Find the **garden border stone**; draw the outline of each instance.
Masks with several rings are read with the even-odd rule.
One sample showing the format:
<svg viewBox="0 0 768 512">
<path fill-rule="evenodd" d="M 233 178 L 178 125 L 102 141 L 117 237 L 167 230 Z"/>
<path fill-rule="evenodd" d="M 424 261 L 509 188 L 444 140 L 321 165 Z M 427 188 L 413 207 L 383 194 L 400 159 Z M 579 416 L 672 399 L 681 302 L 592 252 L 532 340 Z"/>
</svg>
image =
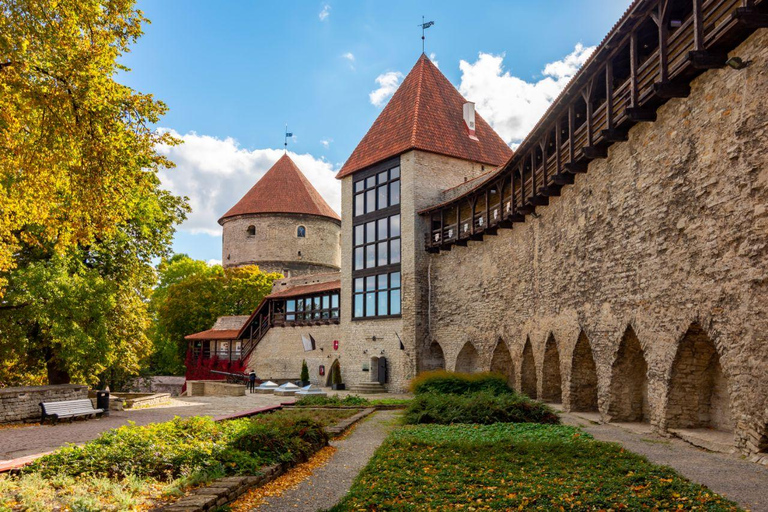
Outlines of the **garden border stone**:
<svg viewBox="0 0 768 512">
<path fill-rule="evenodd" d="M 290 463 L 280 463 L 263 468 L 258 476 L 241 476 L 227 477 L 215 480 L 205 487 L 200 487 L 184 497 L 173 503 L 153 509 L 153 512 L 205 512 L 225 505 L 234 501 L 247 491 L 255 487 L 264 485 L 276 479 L 290 469 L 294 465 Z M 376 408 L 371 407 L 365 409 L 354 415 L 341 421 L 335 425 L 324 429 L 330 436 L 338 436 L 357 422 L 376 411 Z"/>
</svg>

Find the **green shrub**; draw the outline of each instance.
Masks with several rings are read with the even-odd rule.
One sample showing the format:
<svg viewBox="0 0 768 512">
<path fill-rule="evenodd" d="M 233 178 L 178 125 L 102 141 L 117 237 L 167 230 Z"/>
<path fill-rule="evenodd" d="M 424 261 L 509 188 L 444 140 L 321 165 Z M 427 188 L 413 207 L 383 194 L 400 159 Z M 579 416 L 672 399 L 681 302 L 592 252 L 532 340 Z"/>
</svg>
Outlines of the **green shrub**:
<svg viewBox="0 0 768 512">
<path fill-rule="evenodd" d="M 328 441 L 321 424 L 308 419 L 296 420 L 277 418 L 273 421 L 242 419 L 218 423 L 207 417 L 192 417 L 139 427 L 131 425 L 108 431 L 82 446 L 68 446 L 37 460 L 26 469 L 25 473 L 35 473 L 48 478 L 58 475 L 71 476 L 85 475 L 118 478 L 129 476 L 167 481 L 197 472 L 216 474 L 252 474 L 262 466 L 274 463 L 300 460 Z"/>
<path fill-rule="evenodd" d="M 407 424 L 446 424 L 467 423 L 482 424 L 505 423 L 532 423 L 555 424 L 559 423 L 559 419 L 555 412 L 545 405 L 515 393 L 495 394 L 489 391 L 460 394 L 447 394 L 432 392 L 418 394 L 411 402 L 405 412 L 404 419 Z"/>
<path fill-rule="evenodd" d="M 371 403 L 368 399 L 354 395 L 348 395 L 342 398 L 337 395 L 333 396 L 318 396 L 308 395 L 301 398 L 295 402 L 295 405 L 304 407 L 331 406 L 366 406 Z"/>
<path fill-rule="evenodd" d="M 300 376 L 300 380 L 303 382 L 308 382 L 309 380 L 309 372 L 306 360 L 302 360 L 302 366 Z"/>
<path fill-rule="evenodd" d="M 471 373 L 450 372 L 443 370 L 423 372 L 411 381 L 411 389 L 414 394 L 430 393 L 461 394 L 482 391 L 488 391 L 495 394 L 505 394 L 514 393 L 513 389 L 509 386 L 505 377 L 499 374 L 486 372 L 482 373 Z"/>
</svg>

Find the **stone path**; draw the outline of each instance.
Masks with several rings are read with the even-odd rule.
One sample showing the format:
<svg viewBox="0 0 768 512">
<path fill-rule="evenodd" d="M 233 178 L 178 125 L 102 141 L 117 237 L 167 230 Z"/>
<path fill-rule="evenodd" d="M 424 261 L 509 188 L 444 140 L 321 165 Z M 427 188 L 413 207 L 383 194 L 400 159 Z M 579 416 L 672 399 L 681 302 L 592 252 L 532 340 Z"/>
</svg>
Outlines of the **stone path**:
<svg viewBox="0 0 768 512">
<path fill-rule="evenodd" d="M 679 439 L 663 437 L 652 432 L 626 428 L 610 424 L 596 424 L 589 418 L 577 413 L 560 413 L 564 423 L 581 426 L 598 440 L 618 443 L 631 451 L 645 456 L 653 463 L 670 466 L 690 480 L 699 483 L 755 512 L 768 512 L 768 468 L 745 460 L 741 456 L 709 452 L 691 445 Z"/>
<path fill-rule="evenodd" d="M 268 498 L 267 502 L 253 510 L 260 512 L 283 512 L 287 510 L 302 512 L 313 512 L 330 508 L 343 498 L 350 488 L 353 481 L 391 430 L 397 426 L 397 411 L 379 411 L 361 422 L 347 439 L 330 442 L 338 449 L 328 463 L 315 471 L 311 477 L 300 483 L 298 487 L 288 490 L 278 497 Z"/>
</svg>

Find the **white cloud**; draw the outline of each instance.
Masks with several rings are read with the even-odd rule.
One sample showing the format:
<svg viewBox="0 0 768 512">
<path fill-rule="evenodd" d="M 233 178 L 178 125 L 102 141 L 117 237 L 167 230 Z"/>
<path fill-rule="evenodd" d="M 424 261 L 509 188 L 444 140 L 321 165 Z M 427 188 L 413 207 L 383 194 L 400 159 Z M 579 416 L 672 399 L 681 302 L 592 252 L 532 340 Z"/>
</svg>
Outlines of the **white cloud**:
<svg viewBox="0 0 768 512">
<path fill-rule="evenodd" d="M 333 140 L 332 138 L 325 138 L 320 141 L 324 148 L 328 149 Z"/>
<path fill-rule="evenodd" d="M 370 102 L 375 106 L 380 107 L 392 96 L 399 86 L 401 81 L 403 78 L 403 74 L 398 71 L 391 71 L 379 75 L 375 80 L 379 86 L 377 90 L 372 91 L 369 95 Z"/>
<path fill-rule="evenodd" d="M 573 52 L 561 60 L 547 64 L 542 71 L 543 78 L 537 81 L 529 81 L 512 75 L 503 69 L 504 55 L 495 55 L 481 52 L 474 63 L 459 61 L 462 74 L 459 90 L 466 97 L 476 103 L 478 112 L 483 116 L 508 144 L 515 148 L 535 125 L 549 106 L 592 53 L 596 47 L 585 47 L 581 44 L 577 44 Z"/>
<path fill-rule="evenodd" d="M 328 3 L 324 4 L 322 9 L 318 16 L 321 21 L 324 21 L 329 17 L 330 13 L 331 7 Z"/>
<path fill-rule="evenodd" d="M 348 61 L 349 65 L 352 70 L 355 70 L 355 59 L 356 61 L 354 54 L 350 52 L 349 52 L 342 54 L 342 58 L 346 59 Z"/>
<path fill-rule="evenodd" d="M 221 265 L 222 264 L 222 260 L 216 259 L 210 259 L 206 261 L 209 266 Z"/>
<path fill-rule="evenodd" d="M 435 52 L 431 52 L 429 55 L 429 58 L 434 65 L 438 68 L 439 68 L 439 63 L 436 57 L 436 53 Z"/>
<path fill-rule="evenodd" d="M 164 129 L 185 142 L 177 146 L 160 146 L 157 151 L 166 156 L 176 164 L 176 168 L 159 172 L 163 186 L 175 194 L 188 197 L 192 211 L 179 229 L 192 233 L 221 234 L 221 228 L 216 221 L 243 196 L 283 154 L 283 149 L 264 149 L 248 150 L 240 147 L 237 141 L 230 137 L 223 139 L 191 132 L 181 136 L 173 130 Z M 341 191 L 331 163 L 308 154 L 297 154 L 289 152 L 291 158 L 334 210 L 339 212 Z"/>
</svg>

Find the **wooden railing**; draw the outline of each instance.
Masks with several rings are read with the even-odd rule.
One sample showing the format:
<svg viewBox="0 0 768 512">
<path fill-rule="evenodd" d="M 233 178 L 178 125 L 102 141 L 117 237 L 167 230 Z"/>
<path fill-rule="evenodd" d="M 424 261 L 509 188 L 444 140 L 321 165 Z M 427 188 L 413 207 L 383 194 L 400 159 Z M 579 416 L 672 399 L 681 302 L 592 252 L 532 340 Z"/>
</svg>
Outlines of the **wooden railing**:
<svg viewBox="0 0 768 512">
<path fill-rule="evenodd" d="M 768 26 L 768 0 L 649 0 L 637 2 L 614 28 L 505 165 L 459 197 L 420 212 L 429 218 L 431 228 L 425 238 L 425 249 L 434 252 L 494 234 L 498 228 L 510 228 L 516 222 L 521 222 L 539 206 L 548 204 L 550 197 L 560 195 L 560 188 L 574 182 L 574 175 L 586 172 L 590 161 L 607 156 L 607 149 L 611 144 L 626 140 L 629 128 L 639 122 L 654 122 L 656 109 L 671 98 L 688 96 L 692 78 L 709 69 L 725 66 L 726 54 L 759 27 Z M 690 2 L 690 14 L 681 20 L 671 20 L 671 6 L 680 7 L 684 1 Z M 619 84 L 613 72 L 618 63 L 631 72 L 628 78 L 625 72 Z M 640 42 L 655 39 L 655 49 L 640 48 Z M 594 102 L 596 87 L 605 87 L 605 92 L 600 91 L 600 102 Z M 617 62 L 626 57 L 630 62 Z"/>
</svg>

